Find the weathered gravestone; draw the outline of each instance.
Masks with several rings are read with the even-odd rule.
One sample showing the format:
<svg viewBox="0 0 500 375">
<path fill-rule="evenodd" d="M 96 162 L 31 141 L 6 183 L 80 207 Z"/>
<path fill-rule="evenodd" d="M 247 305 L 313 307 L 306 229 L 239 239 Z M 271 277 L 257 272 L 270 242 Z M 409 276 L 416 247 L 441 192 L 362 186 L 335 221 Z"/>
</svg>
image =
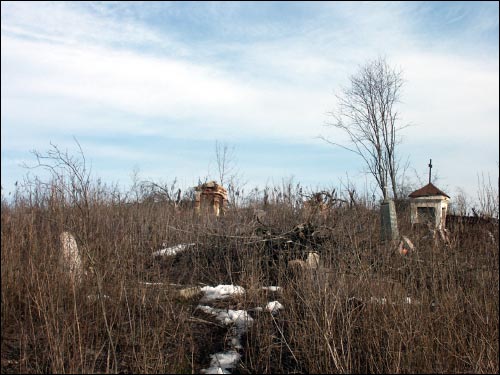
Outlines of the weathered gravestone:
<svg viewBox="0 0 500 375">
<path fill-rule="evenodd" d="M 306 265 L 311 269 L 318 269 L 320 266 L 320 257 L 318 253 L 316 252 L 309 252 L 307 257 L 306 260 Z"/>
<path fill-rule="evenodd" d="M 60 260 L 63 271 L 66 272 L 72 282 L 76 282 L 77 283 L 81 282 L 83 271 L 82 263 L 75 238 L 71 233 L 67 232 L 62 232 L 60 236 L 61 246 L 61 256 Z"/>
<path fill-rule="evenodd" d="M 397 223 L 397 219 L 394 201 L 389 199 L 385 200 L 381 203 L 381 241 L 392 240 L 399 240 L 399 233 Z"/>
</svg>

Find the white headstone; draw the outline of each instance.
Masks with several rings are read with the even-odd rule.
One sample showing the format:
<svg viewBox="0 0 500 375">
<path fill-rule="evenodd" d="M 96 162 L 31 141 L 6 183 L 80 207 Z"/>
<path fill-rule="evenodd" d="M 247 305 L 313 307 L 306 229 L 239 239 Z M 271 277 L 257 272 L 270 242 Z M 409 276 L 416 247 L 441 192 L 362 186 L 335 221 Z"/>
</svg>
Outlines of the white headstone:
<svg viewBox="0 0 500 375">
<path fill-rule="evenodd" d="M 319 266 L 320 261 L 320 257 L 318 253 L 316 252 L 309 252 L 307 258 L 306 263 L 310 269 L 317 269 Z"/>
<path fill-rule="evenodd" d="M 62 254 L 61 259 L 62 266 L 64 271 L 68 273 L 72 281 L 80 282 L 83 272 L 82 264 L 76 241 L 74 237 L 71 233 L 67 232 L 62 232 L 60 236 Z"/>
</svg>

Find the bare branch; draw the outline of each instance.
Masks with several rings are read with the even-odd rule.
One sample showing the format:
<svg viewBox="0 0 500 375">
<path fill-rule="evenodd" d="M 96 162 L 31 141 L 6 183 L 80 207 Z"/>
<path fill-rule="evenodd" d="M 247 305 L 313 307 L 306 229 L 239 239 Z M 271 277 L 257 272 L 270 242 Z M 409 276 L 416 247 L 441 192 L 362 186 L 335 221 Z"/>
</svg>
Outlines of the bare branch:
<svg viewBox="0 0 500 375">
<path fill-rule="evenodd" d="M 399 100 L 400 91 L 403 81 L 401 72 L 390 67 L 384 58 L 379 58 L 366 64 L 359 69 L 358 73 L 350 78 L 350 86 L 342 89 L 340 94 L 336 95 L 338 102 L 337 108 L 328 114 L 333 117 L 334 121 L 328 125 L 341 130 L 346 133 L 353 147 L 348 147 L 322 136 L 318 137 L 332 145 L 340 147 L 352 152 L 362 157 L 370 172 L 374 177 L 385 199 L 386 197 L 386 186 L 391 183 L 394 197 L 397 198 L 398 193 L 396 176 L 398 171 L 396 154 L 396 145 L 401 142 L 397 137 L 398 132 L 405 127 L 398 124 L 399 115 L 394 106 Z"/>
</svg>

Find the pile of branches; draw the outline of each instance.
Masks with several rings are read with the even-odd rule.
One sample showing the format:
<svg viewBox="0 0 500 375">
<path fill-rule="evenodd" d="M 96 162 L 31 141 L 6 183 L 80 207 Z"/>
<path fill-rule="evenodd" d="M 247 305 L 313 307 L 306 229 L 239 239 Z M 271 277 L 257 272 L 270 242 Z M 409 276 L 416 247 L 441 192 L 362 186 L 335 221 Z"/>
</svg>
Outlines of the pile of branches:
<svg viewBox="0 0 500 375">
<path fill-rule="evenodd" d="M 296 225 L 289 232 L 281 232 L 274 228 L 267 225 L 258 226 L 253 234 L 261 239 L 257 240 L 262 243 L 266 252 L 268 260 L 271 264 L 275 264 L 283 260 L 287 264 L 289 260 L 298 259 L 306 260 L 308 252 L 321 252 L 322 244 L 327 240 L 327 232 L 324 227 L 320 227 L 315 225 L 310 222 L 307 222 Z"/>
</svg>

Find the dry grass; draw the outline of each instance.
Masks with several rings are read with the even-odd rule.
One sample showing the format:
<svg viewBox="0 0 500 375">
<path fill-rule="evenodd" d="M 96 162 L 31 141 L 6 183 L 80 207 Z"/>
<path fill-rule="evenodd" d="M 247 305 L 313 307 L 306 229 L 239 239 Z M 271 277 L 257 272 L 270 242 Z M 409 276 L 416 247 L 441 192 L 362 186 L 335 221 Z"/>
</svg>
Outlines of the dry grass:
<svg viewBox="0 0 500 375">
<path fill-rule="evenodd" d="M 220 302 L 222 307 L 250 309 L 276 298 L 286 307 L 277 316 L 261 313 L 244 337 L 244 350 L 239 373 L 369 373 L 498 373 L 499 283 L 498 227 L 489 234 L 481 228 L 473 233 L 466 226 L 451 231 L 450 245 L 429 240 L 412 231 L 408 223 L 400 220 L 400 232 L 414 240 L 417 251 L 404 257 L 399 255 L 394 245 L 380 243 L 378 211 L 361 202 L 351 207 L 333 207 L 326 217 L 312 218 L 313 226 L 323 228 L 320 242 L 305 244 L 319 252 L 328 272 L 294 273 L 286 268 L 287 260 L 300 257 L 305 248 L 297 242 L 278 251 L 262 239 L 289 232 L 304 219 L 302 210 L 291 197 L 293 188 L 267 199 L 268 205 L 255 200 L 267 213 L 263 225 L 256 222 L 250 209 L 232 207 L 222 219 L 197 218 L 190 207 L 176 208 L 165 202 L 123 203 L 112 188 L 89 185 L 84 197 L 56 194 L 58 181 L 49 186 L 37 185 L 18 192 L 14 201 L 8 204 L 3 199 L 1 212 L 2 342 L 2 373 L 195 373 L 209 366 L 209 355 L 224 349 L 226 329 L 195 309 L 199 300 L 180 298 L 173 283 L 192 287 L 201 283 L 212 285 L 234 283 L 248 290 L 245 296 Z M 81 284 L 73 285 L 60 265 L 60 233 L 68 230 L 76 236 L 87 274 Z M 159 259 L 150 255 L 163 244 L 196 243 L 193 247 L 174 257 Z M 282 295 L 257 290 L 263 285 L 279 285 L 283 287 Z M 144 281 L 165 283 L 160 286 L 146 286 Z M 411 296 L 412 304 L 403 303 Z"/>
</svg>

